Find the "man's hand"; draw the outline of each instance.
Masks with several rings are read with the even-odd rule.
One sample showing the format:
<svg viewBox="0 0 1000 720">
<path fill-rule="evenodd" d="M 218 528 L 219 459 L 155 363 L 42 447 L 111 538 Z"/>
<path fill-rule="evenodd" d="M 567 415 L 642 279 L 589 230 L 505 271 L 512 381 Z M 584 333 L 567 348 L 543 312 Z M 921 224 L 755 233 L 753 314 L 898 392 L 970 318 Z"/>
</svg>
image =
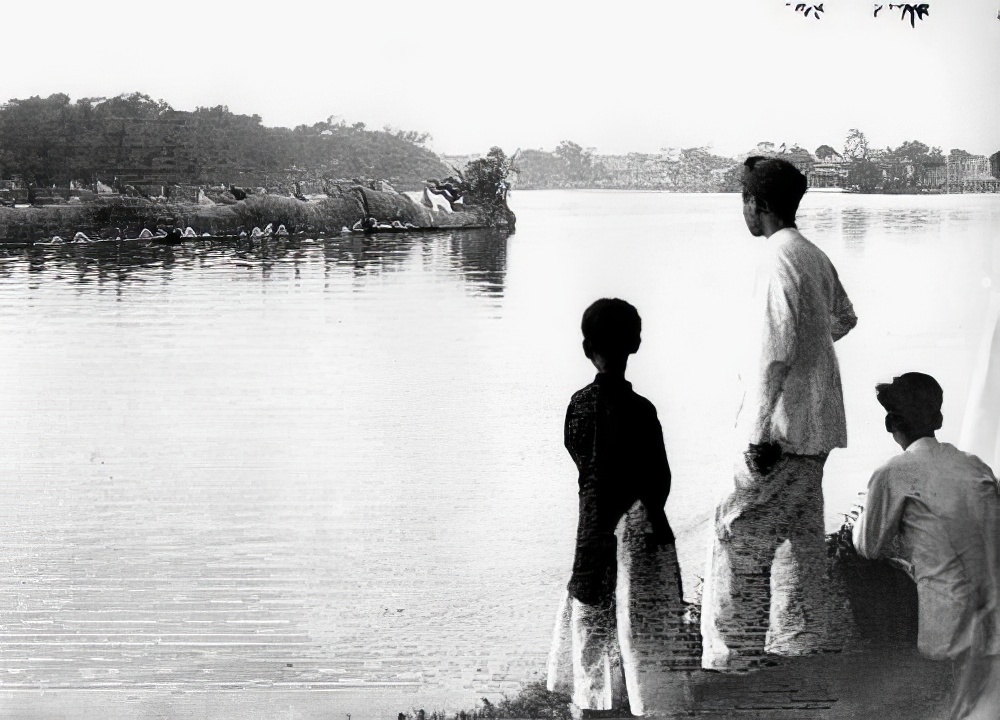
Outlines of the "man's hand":
<svg viewBox="0 0 1000 720">
<path fill-rule="evenodd" d="M 716 507 L 715 527 L 717 536 L 720 540 L 727 541 L 732 537 L 732 525 L 749 510 L 755 507 L 769 503 L 776 493 L 781 493 L 780 487 L 775 487 L 772 481 L 763 481 L 780 461 L 782 456 L 781 446 L 776 443 L 749 444 L 743 455 L 749 472 L 738 472 L 736 478 L 736 489 Z"/>
<path fill-rule="evenodd" d="M 781 449 L 779 445 L 775 443 L 768 442 L 759 444 L 750 443 L 745 454 L 749 467 L 762 477 L 768 475 L 781 458 Z"/>
<path fill-rule="evenodd" d="M 745 499 L 744 495 L 738 492 L 734 492 L 719 504 L 716 509 L 715 528 L 717 537 L 723 541 L 729 541 L 732 536 L 732 524 L 741 517 L 744 507 L 744 503 Z"/>
</svg>

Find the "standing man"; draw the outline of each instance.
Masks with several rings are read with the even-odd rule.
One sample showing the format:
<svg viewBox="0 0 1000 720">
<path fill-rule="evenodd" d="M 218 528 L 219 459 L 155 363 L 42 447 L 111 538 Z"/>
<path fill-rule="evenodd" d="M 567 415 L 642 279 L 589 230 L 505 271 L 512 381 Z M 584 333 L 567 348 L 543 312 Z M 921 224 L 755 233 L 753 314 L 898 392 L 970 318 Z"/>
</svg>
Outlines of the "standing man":
<svg viewBox="0 0 1000 720">
<path fill-rule="evenodd" d="M 901 558 L 918 586 L 918 650 L 929 658 L 955 660 L 958 672 L 950 718 L 994 720 L 1000 716 L 1000 498 L 997 481 L 989 467 L 978 458 L 937 440 L 934 432 L 942 426 L 942 389 L 931 376 L 911 371 L 876 387 L 877 401 L 886 409 L 885 428 L 904 451 L 875 471 L 869 483 L 865 507 L 853 528 L 854 545 L 860 554 L 871 559 L 890 556 Z"/>
<path fill-rule="evenodd" d="M 785 159 L 757 157 L 746 159 L 742 181 L 744 218 L 751 235 L 766 238 L 765 257 L 757 277 L 753 323 L 759 332 L 749 372 L 743 375 L 745 393 L 736 424 L 742 453 L 736 464 L 734 490 L 717 506 L 712 550 L 705 582 L 702 623 L 704 669 L 743 670 L 759 665 L 766 652 L 793 656 L 841 646 L 830 633 L 835 605 L 828 588 L 822 484 L 823 466 L 831 449 L 846 446 L 846 426 L 840 375 L 833 343 L 853 329 L 858 319 L 831 262 L 825 253 L 799 233 L 794 218 L 808 184 L 804 175 Z"/>
</svg>

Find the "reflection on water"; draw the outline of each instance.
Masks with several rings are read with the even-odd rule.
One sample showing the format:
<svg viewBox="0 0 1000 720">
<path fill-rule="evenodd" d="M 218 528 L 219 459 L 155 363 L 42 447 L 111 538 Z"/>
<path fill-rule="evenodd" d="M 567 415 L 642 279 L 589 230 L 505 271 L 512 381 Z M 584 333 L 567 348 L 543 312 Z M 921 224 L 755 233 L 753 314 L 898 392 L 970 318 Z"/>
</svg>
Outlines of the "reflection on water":
<svg viewBox="0 0 1000 720">
<path fill-rule="evenodd" d="M 897 236 L 905 239 L 907 236 L 920 237 L 925 229 L 935 229 L 952 222 L 961 223 L 969 220 L 968 210 L 942 207 L 938 196 L 859 196 L 848 194 L 816 194 L 803 200 L 804 211 L 799 216 L 800 225 L 807 227 L 814 233 L 830 233 L 842 236 L 846 245 L 852 249 L 860 250 L 870 238 Z"/>
<path fill-rule="evenodd" d="M 470 666 L 482 688 L 493 680 L 477 645 L 438 641 L 441 613 L 468 618 L 492 608 L 506 577 L 481 578 L 469 560 L 484 553 L 483 523 L 468 524 L 472 499 L 448 495 L 468 469 L 461 453 L 478 455 L 478 477 L 496 475 L 504 461 L 490 453 L 491 428 L 465 415 L 469 389 L 494 355 L 476 324 L 496 322 L 505 297 L 508 236 L 472 230 L 258 242 L 199 240 L 173 247 L 132 242 L 39 246 L 9 254 L 0 265 L 0 315 L 10 319 L 0 364 L 0 430 L 10 451 L 0 456 L 0 508 L 5 572 L 0 580 L 0 644 L 0 688 L 97 686 L 213 688 L 238 686 L 337 689 L 382 685 L 406 687 L 443 673 L 459 684 Z M 526 677 L 529 662 L 511 662 L 510 677 Z M 510 660 L 522 651 L 514 645 L 500 649 Z M 472 482 L 472 497 L 489 489 Z M 428 487 L 431 476 L 448 482 Z"/>
<path fill-rule="evenodd" d="M 322 259 L 328 272 L 349 269 L 357 277 L 402 270 L 417 256 L 426 270 L 459 275 L 475 292 L 497 296 L 503 295 L 507 240 L 506 233 L 476 229 L 421 233 L 402 233 L 370 236 L 350 234 L 324 239 L 279 238 L 264 240 L 197 240 L 178 245 L 157 244 L 134 241 L 79 243 L 59 245 L 36 245 L 1 257 L 0 277 L 10 277 L 23 268 L 48 280 L 65 280 L 81 283 L 128 285 L 158 279 L 168 283 L 175 273 L 225 267 L 259 271 L 262 278 L 269 279 L 272 272 L 290 269 L 297 278 L 303 267 Z"/>
<path fill-rule="evenodd" d="M 842 230 L 846 243 L 853 248 L 860 249 L 864 244 L 865 235 L 868 231 L 870 219 L 870 213 L 858 208 L 847 208 L 843 211 L 842 218 Z"/>
<path fill-rule="evenodd" d="M 473 289 L 488 295 L 502 296 L 506 266 L 506 237 L 502 233 L 480 230 L 450 231 L 439 243 L 421 242 L 422 236 L 401 234 L 394 234 L 373 238 L 352 236 L 323 244 L 323 255 L 329 267 L 350 268 L 357 276 L 398 270 L 404 268 L 415 251 L 420 257 L 422 266 L 428 270 L 436 268 L 459 274 Z M 446 260 L 444 267 L 438 268 L 437 261 L 442 251 Z"/>
</svg>

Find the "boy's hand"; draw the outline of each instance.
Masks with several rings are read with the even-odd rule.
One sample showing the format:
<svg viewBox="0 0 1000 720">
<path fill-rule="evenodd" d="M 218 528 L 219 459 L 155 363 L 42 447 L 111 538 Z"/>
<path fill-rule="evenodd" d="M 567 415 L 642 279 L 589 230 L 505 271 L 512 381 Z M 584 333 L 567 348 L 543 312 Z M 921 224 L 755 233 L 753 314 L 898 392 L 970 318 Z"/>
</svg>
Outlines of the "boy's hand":
<svg viewBox="0 0 1000 720">
<path fill-rule="evenodd" d="M 647 545 L 648 549 L 653 550 L 659 547 L 675 543 L 675 536 L 665 514 L 655 518 L 651 518 L 653 532 L 646 536 Z"/>
</svg>

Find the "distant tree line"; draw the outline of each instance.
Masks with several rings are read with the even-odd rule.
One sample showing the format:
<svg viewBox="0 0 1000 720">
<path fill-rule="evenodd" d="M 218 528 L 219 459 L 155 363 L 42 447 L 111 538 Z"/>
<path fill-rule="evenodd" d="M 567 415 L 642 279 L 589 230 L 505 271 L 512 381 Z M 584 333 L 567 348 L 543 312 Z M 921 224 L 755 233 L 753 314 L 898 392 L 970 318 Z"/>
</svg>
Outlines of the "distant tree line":
<svg viewBox="0 0 1000 720">
<path fill-rule="evenodd" d="M 847 185 L 861 192 L 883 192 L 887 193 L 914 192 L 940 187 L 948 178 L 947 166 L 975 160 L 977 156 L 963 149 L 953 147 L 946 156 L 940 147 L 928 145 L 918 140 L 906 141 L 896 147 L 887 147 L 883 150 L 871 148 L 865 134 L 858 129 L 852 127 L 845 140 L 843 158 L 847 163 Z M 1000 180 L 1000 152 L 992 154 L 987 162 L 983 162 L 983 171 Z"/>
<path fill-rule="evenodd" d="M 594 162 L 593 149 L 585 149 L 573 141 L 562 141 L 552 152 L 532 149 L 522 151 L 518 157 L 517 168 L 517 181 L 519 186 L 525 188 L 591 188 L 599 186 L 606 175 L 602 167 Z"/>
<path fill-rule="evenodd" d="M 815 179 L 820 186 L 838 186 L 868 193 L 895 193 L 918 192 L 936 188 L 970 173 L 969 167 L 979 168 L 1000 179 L 1000 151 L 986 161 L 962 149 L 952 149 L 946 156 L 940 148 L 915 140 L 881 150 L 871 148 L 865 134 L 857 129 L 850 129 L 841 152 L 828 144 L 822 144 L 812 152 L 796 144 L 761 142 L 738 158 L 715 155 L 709 148 L 666 149 L 656 154 L 597 155 L 593 148 L 585 149 L 572 141 L 564 141 L 552 151 L 524 150 L 518 158 L 518 187 L 529 189 L 598 188 L 663 190 L 686 192 L 730 192 L 739 190 L 743 158 L 756 154 L 787 159 L 808 175 L 816 173 Z"/>
<path fill-rule="evenodd" d="M 564 140 L 553 151 L 525 150 L 520 153 L 517 164 L 517 186 L 526 189 L 604 188 L 613 189 L 649 189 L 693 192 L 731 189 L 732 181 L 726 174 L 738 165 L 736 160 L 715 155 L 707 147 L 670 150 L 655 154 L 631 153 L 624 155 L 597 155 L 593 148 L 584 148 L 575 142 Z M 738 187 L 738 174 L 734 182 Z"/>
<path fill-rule="evenodd" d="M 776 147 L 770 142 L 760 142 L 750 154 L 780 157 L 787 159 L 811 177 L 811 181 L 826 180 L 815 184 L 827 188 L 833 182 L 840 187 L 866 193 L 911 193 L 932 190 L 938 191 L 949 182 L 980 181 L 991 172 L 997 179 L 1000 162 L 976 156 L 966 150 L 954 148 L 946 156 L 940 147 L 932 147 L 918 140 L 906 141 L 896 147 L 873 149 L 863 131 L 852 127 L 845 139 L 841 153 L 828 144 L 819 145 L 813 154 L 797 145 Z"/>
<path fill-rule="evenodd" d="M 425 178 L 442 176 L 448 169 L 434 153 L 422 146 L 429 138 L 428 134 L 394 129 L 368 130 L 363 123 L 348 124 L 335 118 L 291 129 L 264 127 L 260 115 L 239 115 L 222 106 L 185 111 L 174 110 L 166 103 L 138 92 L 107 99 L 85 98 L 74 102 L 65 94 L 11 100 L 0 108 L 0 178 L 16 177 L 39 186 L 66 185 L 72 181 L 150 183 L 208 184 L 234 182 L 257 185 L 323 178 L 383 178 L 403 189 L 421 187 Z"/>
</svg>

